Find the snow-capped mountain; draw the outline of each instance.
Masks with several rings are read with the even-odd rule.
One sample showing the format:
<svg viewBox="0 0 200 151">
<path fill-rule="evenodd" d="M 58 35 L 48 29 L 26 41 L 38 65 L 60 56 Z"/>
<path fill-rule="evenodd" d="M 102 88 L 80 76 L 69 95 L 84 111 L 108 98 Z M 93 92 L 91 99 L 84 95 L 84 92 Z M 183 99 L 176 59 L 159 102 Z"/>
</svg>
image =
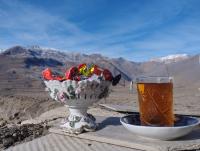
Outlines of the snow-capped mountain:
<svg viewBox="0 0 200 151">
<path fill-rule="evenodd" d="M 138 72 L 138 68 L 134 66 L 138 63 L 136 63 L 120 58 L 116 58 L 114 59 L 103 56 L 100 54 L 92 54 L 88 55 L 86 54 L 78 53 L 71 51 L 64 52 L 56 49 L 50 48 L 42 48 L 38 46 L 31 46 L 27 47 L 19 46 L 15 46 L 6 50 L 2 53 L 1 53 L 0 57 L 5 58 L 18 58 L 12 60 L 24 60 L 25 65 L 24 66 L 28 68 L 30 68 L 34 66 L 36 66 L 41 69 L 45 67 L 49 67 L 62 66 L 65 68 L 68 68 L 77 64 L 84 63 L 90 64 L 92 63 L 97 64 L 103 68 L 109 68 L 110 71 L 115 75 L 119 73 L 121 73 L 123 78 L 127 80 L 131 80 L 132 79 L 131 74 Z"/>
<path fill-rule="evenodd" d="M 3 51 L 5 50 L 0 48 L 0 53 L 5 52 Z"/>
<path fill-rule="evenodd" d="M 99 54 L 96 54 L 88 55 L 75 52 L 65 52 L 57 49 L 51 48 L 46 48 L 40 47 L 36 45 L 32 46 L 28 46 L 26 47 L 20 46 L 15 46 L 4 51 L 2 54 L 7 55 L 14 57 L 30 57 L 45 58 L 49 58 L 61 61 L 61 62 L 70 61 L 75 62 L 79 62 L 82 60 L 87 59 L 90 57 L 92 57 L 98 60 L 99 59 L 107 59 L 107 57 L 105 57 Z"/>
<path fill-rule="evenodd" d="M 162 62 L 168 64 L 169 63 L 181 61 L 189 58 L 190 56 L 186 54 L 173 54 L 171 55 L 170 55 L 158 58 L 151 59 L 151 61 L 158 62 Z"/>
</svg>

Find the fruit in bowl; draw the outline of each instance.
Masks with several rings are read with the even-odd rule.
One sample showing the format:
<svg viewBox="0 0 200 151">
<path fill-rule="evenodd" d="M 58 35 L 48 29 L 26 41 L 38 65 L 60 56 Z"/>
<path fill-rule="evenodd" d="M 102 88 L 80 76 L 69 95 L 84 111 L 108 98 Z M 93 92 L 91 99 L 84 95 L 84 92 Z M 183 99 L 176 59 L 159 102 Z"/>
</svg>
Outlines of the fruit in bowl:
<svg viewBox="0 0 200 151">
<path fill-rule="evenodd" d="M 111 72 L 107 69 L 103 69 L 93 64 L 88 66 L 87 64 L 81 64 L 76 67 L 72 67 L 65 72 L 65 76 L 61 76 L 52 72 L 49 68 L 45 69 L 42 73 L 43 78 L 46 86 L 46 90 L 48 91 L 51 98 L 59 102 L 62 102 L 65 106 L 69 108 L 70 114 L 65 122 L 63 122 L 60 126 L 66 132 L 78 134 L 84 131 L 93 131 L 97 128 L 97 124 L 95 123 L 95 119 L 92 115 L 87 113 L 88 107 L 97 102 L 101 99 L 108 97 L 109 91 L 111 85 L 115 86 L 119 82 L 121 78 L 120 74 L 114 77 Z"/>
</svg>

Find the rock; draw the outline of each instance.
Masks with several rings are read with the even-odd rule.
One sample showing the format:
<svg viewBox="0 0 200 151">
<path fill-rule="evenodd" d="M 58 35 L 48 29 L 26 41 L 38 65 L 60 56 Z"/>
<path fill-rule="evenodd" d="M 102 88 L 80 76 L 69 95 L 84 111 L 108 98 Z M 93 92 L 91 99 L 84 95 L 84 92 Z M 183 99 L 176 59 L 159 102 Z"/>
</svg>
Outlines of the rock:
<svg viewBox="0 0 200 151">
<path fill-rule="evenodd" d="M 14 119 L 13 116 L 9 116 L 9 118 L 8 118 L 10 121 Z"/>
<path fill-rule="evenodd" d="M 0 119 L 0 127 L 2 127 L 6 125 L 7 123 L 7 121 L 2 119 L 1 121 Z"/>
<path fill-rule="evenodd" d="M 12 135 L 14 138 L 17 137 L 18 134 L 17 133 L 13 133 Z"/>
<path fill-rule="evenodd" d="M 17 112 L 12 116 L 15 118 L 19 117 L 19 112 Z"/>
<path fill-rule="evenodd" d="M 7 125 L 3 127 L 0 127 L 0 147 L 1 145 L 6 148 L 7 148 L 12 145 L 16 143 L 16 142 L 25 141 L 29 140 L 29 141 L 42 135 L 43 135 L 44 129 L 46 132 L 46 127 L 40 124 L 30 124 L 20 125 L 16 125 L 10 124 L 12 125 Z M 1 146 L 0 148 L 1 150 Z"/>
<path fill-rule="evenodd" d="M 22 121 L 20 120 L 16 122 L 18 123 L 16 124 L 21 124 Z"/>
<path fill-rule="evenodd" d="M 41 134 L 38 132 L 36 132 L 35 135 L 37 137 Z"/>
<path fill-rule="evenodd" d="M 9 138 L 4 138 L 3 141 L 3 145 L 6 149 L 7 148 L 12 145 L 13 145 L 15 141 L 14 140 L 12 137 L 7 137 Z"/>
</svg>

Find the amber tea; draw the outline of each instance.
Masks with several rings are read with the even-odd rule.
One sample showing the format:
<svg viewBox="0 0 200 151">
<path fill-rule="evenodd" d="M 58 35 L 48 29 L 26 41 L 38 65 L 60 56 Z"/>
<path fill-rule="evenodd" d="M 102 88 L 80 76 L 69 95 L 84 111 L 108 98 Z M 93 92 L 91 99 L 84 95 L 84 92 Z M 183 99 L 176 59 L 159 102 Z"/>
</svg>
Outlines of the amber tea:
<svg viewBox="0 0 200 151">
<path fill-rule="evenodd" d="M 151 77 L 149 78 L 138 78 L 137 81 L 137 87 L 139 104 L 140 116 L 140 120 L 142 125 L 157 126 L 173 126 L 174 122 L 173 105 L 173 87 L 172 78 L 166 77 Z"/>
</svg>

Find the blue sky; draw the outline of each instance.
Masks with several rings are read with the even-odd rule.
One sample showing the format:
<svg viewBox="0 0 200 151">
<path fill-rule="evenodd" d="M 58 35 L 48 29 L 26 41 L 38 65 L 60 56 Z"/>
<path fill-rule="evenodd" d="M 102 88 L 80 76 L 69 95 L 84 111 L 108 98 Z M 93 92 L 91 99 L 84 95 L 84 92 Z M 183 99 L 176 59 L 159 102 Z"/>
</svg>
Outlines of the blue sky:
<svg viewBox="0 0 200 151">
<path fill-rule="evenodd" d="M 194 54 L 200 53 L 200 0 L 56 0 L 0 0 L 0 48 L 4 49 L 16 45 L 39 45 L 43 47 L 50 47 L 68 51 L 80 52 L 89 54 L 94 53 L 100 53 L 109 57 L 122 57 L 134 61 L 144 61 L 153 58 L 163 56 L 170 54 L 185 53 L 193 55 Z"/>
</svg>

